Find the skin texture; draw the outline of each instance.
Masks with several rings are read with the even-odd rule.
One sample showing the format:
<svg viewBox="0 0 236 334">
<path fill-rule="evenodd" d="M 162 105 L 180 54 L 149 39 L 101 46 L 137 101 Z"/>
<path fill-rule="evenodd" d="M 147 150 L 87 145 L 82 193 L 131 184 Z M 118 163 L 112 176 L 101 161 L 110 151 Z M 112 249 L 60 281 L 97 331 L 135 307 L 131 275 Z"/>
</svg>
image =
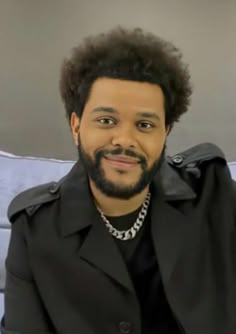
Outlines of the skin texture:
<svg viewBox="0 0 236 334">
<path fill-rule="evenodd" d="M 120 155 L 113 155 L 109 154 L 101 159 L 101 166 L 106 180 L 111 182 L 115 186 L 126 189 L 135 186 L 142 176 L 143 170 L 142 165 L 149 171 L 162 155 L 169 129 L 165 125 L 164 95 L 161 88 L 157 85 L 144 82 L 138 82 L 107 78 L 99 78 L 93 84 L 81 118 L 72 112 L 71 121 L 71 127 L 75 143 L 93 161 L 95 161 L 95 154 L 101 150 L 108 152 L 118 152 Z M 118 216 L 126 214 L 135 210 L 142 205 L 149 188 L 148 184 L 138 193 L 131 196 L 127 199 L 109 196 L 99 189 L 94 182 L 89 176 L 90 187 L 96 203 L 106 215 L 114 216 Z M 133 154 L 133 157 L 127 156 L 126 152 Z"/>
</svg>

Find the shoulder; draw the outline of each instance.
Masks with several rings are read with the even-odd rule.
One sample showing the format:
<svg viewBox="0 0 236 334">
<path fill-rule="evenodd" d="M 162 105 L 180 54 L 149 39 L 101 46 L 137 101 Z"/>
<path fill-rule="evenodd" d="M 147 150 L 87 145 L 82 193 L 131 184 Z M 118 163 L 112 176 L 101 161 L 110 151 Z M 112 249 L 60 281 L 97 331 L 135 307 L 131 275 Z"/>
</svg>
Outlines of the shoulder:
<svg viewBox="0 0 236 334">
<path fill-rule="evenodd" d="M 176 170 L 182 179 L 186 182 L 196 191 L 201 188 L 201 186 L 205 187 L 208 182 L 206 181 L 211 179 L 213 183 L 220 180 L 220 183 L 224 185 L 222 189 L 232 189 L 232 182 L 235 189 L 235 183 L 232 179 L 228 165 L 225 156 L 223 152 L 219 147 L 214 144 L 210 143 L 203 143 L 192 147 L 184 151 L 169 157 L 167 159 L 168 164 L 175 170 Z"/>
<path fill-rule="evenodd" d="M 190 148 L 184 151 L 174 155 L 170 157 L 168 157 L 168 163 L 178 168 L 191 167 L 198 166 L 206 162 L 210 162 L 221 161 L 226 163 L 226 159 L 224 154 L 222 150 L 217 146 L 215 144 L 209 143 L 203 143 L 198 145 L 197 145 Z"/>
<path fill-rule="evenodd" d="M 8 208 L 8 217 L 11 222 L 13 222 L 15 217 L 19 214 L 24 211 L 30 216 L 34 214 L 43 204 L 51 202 L 57 200 L 60 196 L 59 191 L 60 185 L 60 181 L 58 182 L 52 182 L 40 185 L 29 189 L 24 191 L 17 195 L 11 202 Z"/>
</svg>

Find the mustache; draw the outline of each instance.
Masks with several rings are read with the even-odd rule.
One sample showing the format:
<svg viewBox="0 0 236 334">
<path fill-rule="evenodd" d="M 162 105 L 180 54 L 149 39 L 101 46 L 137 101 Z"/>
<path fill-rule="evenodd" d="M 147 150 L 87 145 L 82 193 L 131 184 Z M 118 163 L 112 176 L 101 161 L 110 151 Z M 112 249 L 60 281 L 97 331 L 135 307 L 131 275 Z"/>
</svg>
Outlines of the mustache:
<svg viewBox="0 0 236 334">
<path fill-rule="evenodd" d="M 128 157 L 132 157 L 137 159 L 139 160 L 141 164 L 146 166 L 147 162 L 145 158 L 141 155 L 128 149 L 116 148 L 118 149 L 111 150 L 103 149 L 105 150 L 100 150 L 95 153 L 95 157 L 96 161 L 97 159 L 99 160 L 103 157 L 109 154 L 110 155 L 121 155 L 121 154 Z"/>
</svg>

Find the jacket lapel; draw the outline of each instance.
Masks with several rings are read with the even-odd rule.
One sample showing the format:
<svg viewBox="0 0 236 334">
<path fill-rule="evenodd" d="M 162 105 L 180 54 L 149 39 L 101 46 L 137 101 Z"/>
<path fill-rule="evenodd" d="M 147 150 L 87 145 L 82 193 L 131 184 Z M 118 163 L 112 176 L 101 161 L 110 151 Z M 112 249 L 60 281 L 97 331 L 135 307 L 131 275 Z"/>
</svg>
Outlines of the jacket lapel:
<svg viewBox="0 0 236 334">
<path fill-rule="evenodd" d="M 79 252 L 80 257 L 103 272 L 115 281 L 124 286 L 129 290 L 135 292 L 129 276 L 125 263 L 119 250 L 113 238 L 109 233 L 106 228 L 103 222 L 98 216 L 97 222 L 93 225 L 88 234 Z"/>
<path fill-rule="evenodd" d="M 154 200 L 151 216 L 152 222 L 152 234 L 154 246 L 158 260 L 159 265 L 163 282 L 167 284 L 170 280 L 174 271 L 177 270 L 178 262 L 183 256 L 187 250 L 186 248 L 189 237 L 190 222 L 190 218 L 185 216 L 166 202 L 162 202 L 158 201 L 158 205 L 156 205 Z"/>
<path fill-rule="evenodd" d="M 159 195 L 154 191 L 152 198 L 151 217 L 152 224 L 151 228 L 153 241 L 160 269 L 163 282 L 165 284 L 171 283 L 171 279 L 175 271 L 184 268 L 180 268 L 180 263 L 186 263 L 183 258 L 188 256 L 188 246 L 190 253 L 193 246 L 193 244 L 189 245 L 189 240 L 194 240 L 194 237 L 190 238 L 191 233 L 195 233 L 193 226 L 197 225 L 192 224 L 193 216 L 192 210 L 185 210 L 183 213 L 170 203 L 178 201 L 195 199 L 196 195 L 186 182 L 185 183 L 171 167 L 167 163 L 162 171 L 162 180 L 155 183 L 158 188 L 158 182 L 161 182 L 162 191 Z M 189 215 L 188 212 L 192 212 Z"/>
<path fill-rule="evenodd" d="M 82 232 L 83 229 L 90 228 L 84 239 L 79 251 L 79 255 L 81 259 L 86 261 L 103 272 L 111 278 L 128 289 L 134 291 L 125 263 L 119 250 L 113 238 L 109 233 L 104 224 L 97 209 L 96 209 L 88 183 L 87 177 L 81 164 L 82 163 L 77 163 L 62 182 L 60 188 L 61 195 L 59 221 L 62 237 L 68 237 L 73 234 Z"/>
</svg>

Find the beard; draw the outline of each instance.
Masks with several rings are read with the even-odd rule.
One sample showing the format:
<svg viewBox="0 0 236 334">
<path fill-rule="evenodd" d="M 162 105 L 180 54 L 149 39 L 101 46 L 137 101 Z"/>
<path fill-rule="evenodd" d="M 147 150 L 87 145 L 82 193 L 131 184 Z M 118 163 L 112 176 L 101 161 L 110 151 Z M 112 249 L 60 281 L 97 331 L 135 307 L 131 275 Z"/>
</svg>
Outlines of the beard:
<svg viewBox="0 0 236 334">
<path fill-rule="evenodd" d="M 147 160 L 143 156 L 136 153 L 130 150 L 126 149 L 119 148 L 112 150 L 107 150 L 103 149 L 96 151 L 94 155 L 94 160 L 89 156 L 83 148 L 81 141 L 79 136 L 78 141 L 78 149 L 79 159 L 83 165 L 89 177 L 93 182 L 98 190 L 99 190 L 105 195 L 113 198 L 126 200 L 129 199 L 143 191 L 152 181 L 154 177 L 160 169 L 165 159 L 166 143 L 159 158 L 154 162 L 152 166 L 148 168 Z M 136 183 L 129 185 L 123 185 L 120 183 L 116 183 L 110 180 L 106 177 L 104 169 L 102 167 L 102 160 L 107 154 L 118 155 L 122 154 L 128 157 L 133 157 L 139 159 L 140 163 L 141 170 L 141 174 L 139 178 Z M 123 171 L 117 171 L 118 173 L 122 174 L 126 173 Z"/>
</svg>

